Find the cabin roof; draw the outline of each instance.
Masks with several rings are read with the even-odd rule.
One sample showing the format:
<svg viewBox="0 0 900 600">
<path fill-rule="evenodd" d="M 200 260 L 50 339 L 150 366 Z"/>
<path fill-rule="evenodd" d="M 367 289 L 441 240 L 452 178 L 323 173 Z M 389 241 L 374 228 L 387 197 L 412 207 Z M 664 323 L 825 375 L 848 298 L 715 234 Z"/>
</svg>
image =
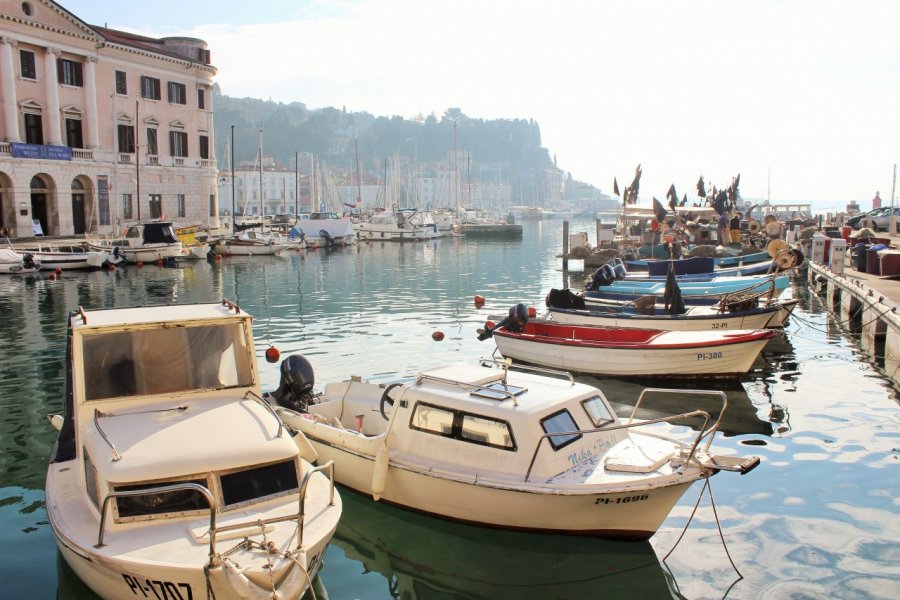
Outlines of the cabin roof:
<svg viewBox="0 0 900 600">
<path fill-rule="evenodd" d="M 249 313 L 237 312 L 221 302 L 215 303 L 164 305 L 157 306 L 91 310 L 84 311 L 84 318 L 79 314 L 72 317 L 71 321 L 73 329 L 87 329 L 105 327 L 140 325 L 155 323 L 191 321 L 205 321 L 213 319 L 225 319 L 250 318 Z"/>
</svg>

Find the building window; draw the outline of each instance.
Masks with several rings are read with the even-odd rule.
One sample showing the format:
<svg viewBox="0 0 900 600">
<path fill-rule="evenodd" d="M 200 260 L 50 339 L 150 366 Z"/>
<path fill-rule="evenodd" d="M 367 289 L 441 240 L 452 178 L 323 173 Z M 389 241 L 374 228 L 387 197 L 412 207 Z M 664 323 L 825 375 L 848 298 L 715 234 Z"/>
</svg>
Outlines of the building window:
<svg viewBox="0 0 900 600">
<path fill-rule="evenodd" d="M 158 145 L 157 130 L 154 128 L 147 128 L 146 132 L 147 134 L 147 154 L 153 156 L 158 155 Z"/>
<path fill-rule="evenodd" d="M 118 124 L 118 153 L 134 153 L 135 149 L 134 126 L 123 124 Z"/>
<path fill-rule="evenodd" d="M 83 87 L 82 68 L 81 63 L 60 57 L 57 61 L 57 68 L 58 82 L 61 84 L 80 87 Z"/>
<path fill-rule="evenodd" d="M 183 218 L 186 216 L 185 195 L 183 194 L 176 194 L 177 208 L 177 215 L 179 218 Z"/>
<path fill-rule="evenodd" d="M 170 155 L 176 157 L 188 157 L 188 151 L 187 134 L 182 131 L 170 131 Z"/>
<path fill-rule="evenodd" d="M 80 119 L 70 118 L 65 118 L 66 138 L 67 145 L 71 148 L 83 148 L 82 127 L 82 123 Z"/>
<path fill-rule="evenodd" d="M 209 216 L 217 216 L 216 197 L 213 193 L 209 197 Z"/>
<path fill-rule="evenodd" d="M 158 219 L 162 218 L 162 202 L 160 194 L 150 194 L 149 197 L 150 219 Z"/>
<path fill-rule="evenodd" d="M 123 194 L 122 198 L 123 218 L 129 220 L 133 218 L 133 211 L 132 194 Z"/>
<path fill-rule="evenodd" d="M 115 83 L 116 93 L 122 95 L 127 95 L 127 81 L 126 72 L 117 70 L 115 72 Z"/>
<path fill-rule="evenodd" d="M 36 79 L 36 74 L 35 55 L 33 52 L 25 50 L 20 50 L 20 60 L 21 78 Z"/>
<path fill-rule="evenodd" d="M 202 110 L 205 109 L 205 90 L 203 89 L 198 89 L 198 108 Z"/>
<path fill-rule="evenodd" d="M 158 100 L 161 98 L 160 87 L 160 81 L 159 79 L 146 76 L 141 76 L 141 89 L 142 97 L 147 99 Z"/>
<path fill-rule="evenodd" d="M 42 121 L 42 116 L 39 114 L 27 113 L 24 115 L 25 131 L 25 142 L 31 144 L 43 144 Z"/>
<path fill-rule="evenodd" d="M 174 82 L 168 82 L 168 99 L 170 103 L 186 105 L 186 85 Z"/>
<path fill-rule="evenodd" d="M 208 136 L 204 135 L 199 135 L 199 151 L 201 159 L 209 159 L 209 140 Z"/>
</svg>

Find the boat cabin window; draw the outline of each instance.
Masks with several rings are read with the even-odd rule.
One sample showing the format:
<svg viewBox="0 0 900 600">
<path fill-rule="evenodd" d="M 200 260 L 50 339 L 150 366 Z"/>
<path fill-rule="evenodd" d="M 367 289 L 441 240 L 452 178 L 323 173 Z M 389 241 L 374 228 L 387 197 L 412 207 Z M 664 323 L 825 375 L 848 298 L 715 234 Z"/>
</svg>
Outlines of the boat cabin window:
<svg viewBox="0 0 900 600">
<path fill-rule="evenodd" d="M 139 227 L 135 226 L 132 226 L 127 229 L 125 236 L 127 238 L 141 238 L 141 231 Z"/>
<path fill-rule="evenodd" d="M 299 490 L 297 469 L 295 461 L 289 460 L 282 462 L 226 474 L 220 476 L 223 500 L 226 507 L 232 507 L 249 502 L 295 492 Z"/>
<path fill-rule="evenodd" d="M 410 428 L 458 440 L 505 450 L 515 451 L 517 445 L 507 422 L 492 418 L 456 410 L 439 407 L 425 403 L 416 403 L 410 423 Z"/>
<path fill-rule="evenodd" d="M 578 427 L 568 410 L 564 409 L 541 420 L 541 425 L 546 433 L 560 433 L 578 431 Z M 581 438 L 582 434 L 572 434 L 566 435 L 554 435 L 548 437 L 550 443 L 554 450 L 560 449 Z"/>
<path fill-rule="evenodd" d="M 170 513 L 180 513 L 205 510 L 209 508 L 208 504 L 203 494 L 193 490 L 179 490 L 175 491 L 151 493 L 142 496 L 122 497 L 116 498 L 119 519 L 131 518 Z M 208 488 L 207 480 L 203 479 L 184 480 L 160 482 L 131 485 L 114 485 L 114 491 L 129 491 L 149 489 L 185 483 L 197 484 Z"/>
<path fill-rule="evenodd" d="M 582 401 L 582 404 L 595 427 L 601 427 L 616 420 L 610 412 L 606 404 L 600 396 L 594 396 L 586 400 Z"/>
<path fill-rule="evenodd" d="M 184 327 L 167 327 L 109 333 L 84 333 L 82 344 L 85 397 L 88 401 L 135 395 L 150 395 L 199 390 L 249 386 L 253 384 L 248 344 L 244 327 L 238 321 L 224 324 Z"/>
</svg>

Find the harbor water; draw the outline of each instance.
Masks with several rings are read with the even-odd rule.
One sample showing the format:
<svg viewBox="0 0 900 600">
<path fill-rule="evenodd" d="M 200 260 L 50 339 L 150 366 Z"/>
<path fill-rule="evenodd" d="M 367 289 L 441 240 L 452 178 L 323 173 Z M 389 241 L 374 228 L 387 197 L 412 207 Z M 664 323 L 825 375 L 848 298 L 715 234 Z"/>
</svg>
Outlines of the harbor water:
<svg viewBox="0 0 900 600">
<path fill-rule="evenodd" d="M 706 491 L 694 511 L 702 485 L 691 487 L 650 542 L 632 543 L 500 531 L 452 523 L 388 507 L 343 489 L 344 514 L 313 591 L 319 599 L 583 598 L 900 598 L 900 412 L 896 387 L 878 371 L 878 358 L 862 354 L 854 322 L 839 323 L 799 277 L 787 293 L 801 301 L 784 334 L 772 339 L 750 374 L 738 382 L 701 381 L 677 383 L 577 376 L 601 388 L 623 417 L 629 415 L 643 386 L 677 387 L 683 392 L 674 397 L 649 396 L 640 417 L 648 418 L 700 408 L 717 411 L 709 400 L 690 395 L 689 388 L 724 389 L 729 406 L 713 446 L 725 453 L 760 456 L 761 466 L 745 476 L 722 472 L 710 480 L 715 510 Z M 60 559 L 44 506 L 43 482 L 55 433 L 45 416 L 63 407 L 66 316 L 69 310 L 232 299 L 254 316 L 254 333 L 264 390 L 277 387 L 278 365 L 265 362 L 264 351 L 274 345 L 283 357 L 303 353 L 315 367 L 317 388 L 352 375 L 383 382 L 408 381 L 424 368 L 491 355 L 493 341 L 478 342 L 475 333 L 490 315 L 503 315 L 518 301 L 541 307 L 547 290 L 564 284 L 557 253 L 561 247 L 561 220 L 526 221 L 523 240 L 444 239 L 414 244 L 370 243 L 358 247 L 288 253 L 285 257 L 231 258 L 167 268 L 153 265 L 87 273 L 65 273 L 63 278 L 4 276 L 0 279 L 0 581 L 0 599 L 96 598 Z M 570 230 L 593 232 L 593 222 L 572 222 Z M 569 272 L 570 285 L 580 287 L 585 274 Z M 690 427 L 667 428 L 678 435 L 690 436 Z M 472 300 L 477 293 L 487 299 L 480 308 Z M 442 342 L 431 339 L 434 331 L 445 333 Z"/>
</svg>

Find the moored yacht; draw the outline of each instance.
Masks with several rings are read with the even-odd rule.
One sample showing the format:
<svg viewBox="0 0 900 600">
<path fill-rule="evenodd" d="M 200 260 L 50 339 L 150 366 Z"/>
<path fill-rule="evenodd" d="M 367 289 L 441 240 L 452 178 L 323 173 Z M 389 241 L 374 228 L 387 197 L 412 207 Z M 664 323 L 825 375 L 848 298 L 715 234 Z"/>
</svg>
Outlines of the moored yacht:
<svg viewBox="0 0 900 600">
<path fill-rule="evenodd" d="M 131 225 L 126 227 L 121 237 L 104 239 L 89 239 L 88 244 L 89 248 L 110 253 L 117 257 L 122 256 L 129 263 L 146 262 L 152 262 L 181 256 L 183 247 L 174 230 L 172 222 L 160 221 L 151 221 Z"/>
<path fill-rule="evenodd" d="M 135 596 L 176 599 L 301 598 L 318 570 L 341 513 L 341 501 L 324 471 L 331 471 L 329 464 L 314 468 L 299 456 L 298 444 L 268 405 L 261 401 L 250 316 L 229 301 L 211 304 L 160 306 L 72 312 L 69 316 L 65 413 L 50 419 L 60 431 L 47 472 L 46 509 L 61 554 L 81 579 L 102 598 L 117 599 Z"/>
<path fill-rule="evenodd" d="M 369 218 L 356 224 L 355 229 L 360 240 L 379 241 L 420 241 L 435 238 L 440 236 L 430 211 L 422 211 L 413 208 L 403 209 L 395 206 L 392 212 L 379 212 Z"/>
</svg>

